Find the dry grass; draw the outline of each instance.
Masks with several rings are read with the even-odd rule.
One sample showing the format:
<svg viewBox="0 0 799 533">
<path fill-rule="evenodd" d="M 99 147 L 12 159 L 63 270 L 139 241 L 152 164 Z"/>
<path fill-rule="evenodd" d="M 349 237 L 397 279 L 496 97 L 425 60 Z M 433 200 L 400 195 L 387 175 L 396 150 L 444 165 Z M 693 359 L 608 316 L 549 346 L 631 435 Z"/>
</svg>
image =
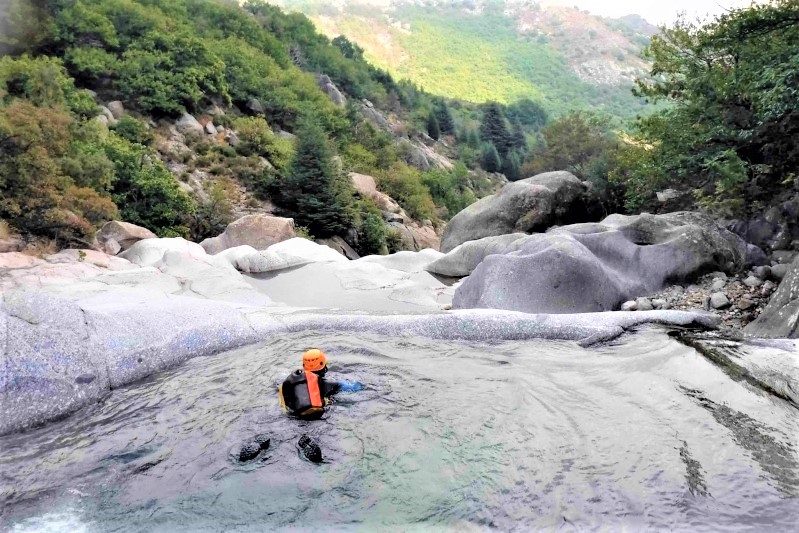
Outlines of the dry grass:
<svg viewBox="0 0 799 533">
<path fill-rule="evenodd" d="M 12 232 L 10 226 L 6 220 L 0 220 L 0 240 L 10 239 Z"/>
<path fill-rule="evenodd" d="M 26 247 L 22 251 L 24 254 L 36 257 L 41 258 L 57 253 L 60 249 L 56 241 L 45 237 L 38 237 L 28 243 Z"/>
</svg>

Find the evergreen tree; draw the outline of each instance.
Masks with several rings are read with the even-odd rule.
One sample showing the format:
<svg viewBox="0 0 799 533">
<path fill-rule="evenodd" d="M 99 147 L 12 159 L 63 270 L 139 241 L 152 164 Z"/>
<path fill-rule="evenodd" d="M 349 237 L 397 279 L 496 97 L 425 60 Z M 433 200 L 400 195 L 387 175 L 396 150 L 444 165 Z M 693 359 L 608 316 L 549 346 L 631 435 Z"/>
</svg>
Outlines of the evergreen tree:
<svg viewBox="0 0 799 533">
<path fill-rule="evenodd" d="M 519 156 L 516 152 L 511 152 L 503 159 L 502 166 L 502 172 L 509 181 L 518 181 L 521 177 L 521 164 Z"/>
<path fill-rule="evenodd" d="M 298 146 L 287 177 L 287 196 L 295 199 L 297 212 L 295 219 L 298 225 L 307 227 L 314 237 L 325 237 L 343 233 L 350 225 L 348 221 L 346 199 L 342 193 L 340 180 L 332 160 L 332 154 L 326 134 L 316 119 L 309 116 L 301 119 L 297 130 Z"/>
<path fill-rule="evenodd" d="M 484 106 L 483 119 L 480 128 L 480 136 L 482 141 L 493 144 L 500 156 L 504 156 L 511 149 L 511 135 L 506 125 L 506 120 L 499 104 L 495 102 L 490 102 Z"/>
<path fill-rule="evenodd" d="M 527 150 L 527 140 L 521 124 L 518 120 L 512 121 L 511 145 L 513 150 L 523 152 Z"/>
<path fill-rule="evenodd" d="M 439 102 L 435 109 L 435 113 L 441 133 L 445 135 L 452 135 L 455 131 L 455 124 L 449 109 L 445 102 Z"/>
<path fill-rule="evenodd" d="M 469 147 L 477 149 L 480 145 L 480 140 L 477 131 L 473 129 L 469 129 L 466 138 L 466 143 Z"/>
<path fill-rule="evenodd" d="M 501 160 L 497 148 L 491 143 L 485 143 L 481 151 L 481 167 L 488 172 L 499 172 L 501 169 Z"/>
<path fill-rule="evenodd" d="M 428 135 L 433 139 L 438 140 L 441 134 L 439 123 L 437 119 L 435 111 L 431 111 L 428 116 L 427 121 L 427 127 Z"/>
</svg>

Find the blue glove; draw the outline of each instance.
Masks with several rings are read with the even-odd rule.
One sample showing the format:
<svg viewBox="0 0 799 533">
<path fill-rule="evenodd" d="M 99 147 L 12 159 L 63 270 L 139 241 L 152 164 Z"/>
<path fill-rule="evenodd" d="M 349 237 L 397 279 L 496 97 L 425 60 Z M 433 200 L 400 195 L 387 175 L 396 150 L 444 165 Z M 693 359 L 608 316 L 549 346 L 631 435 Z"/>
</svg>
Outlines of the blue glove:
<svg viewBox="0 0 799 533">
<path fill-rule="evenodd" d="M 338 383 L 340 392 L 358 392 L 363 389 L 363 385 L 361 383 L 343 380 Z"/>
</svg>

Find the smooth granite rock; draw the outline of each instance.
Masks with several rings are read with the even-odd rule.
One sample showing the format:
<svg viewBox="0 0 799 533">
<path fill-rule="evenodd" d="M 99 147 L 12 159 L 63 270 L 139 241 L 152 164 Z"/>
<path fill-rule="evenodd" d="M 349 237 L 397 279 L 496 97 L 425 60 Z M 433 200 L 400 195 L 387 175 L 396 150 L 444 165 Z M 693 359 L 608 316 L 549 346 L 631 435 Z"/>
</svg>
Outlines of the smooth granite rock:
<svg viewBox="0 0 799 533">
<path fill-rule="evenodd" d="M 585 203 L 585 195 L 588 189 L 586 184 L 569 172 L 558 171 L 545 173 L 505 185 L 497 194 L 485 197 L 472 204 L 454 216 L 447 225 L 442 236 L 441 251 L 447 253 L 462 243 L 487 237 L 517 232 L 528 232 L 542 231 L 556 224 L 589 221 L 588 208 Z"/>
<path fill-rule="evenodd" d="M 559 313 L 605 311 L 617 308 L 622 302 L 660 290 L 668 283 L 690 280 L 713 270 L 744 267 L 750 258 L 749 247 L 740 237 L 720 227 L 711 218 L 698 213 L 681 212 L 662 215 L 643 214 L 634 216 L 611 215 L 599 223 L 574 224 L 517 240 L 509 245 L 504 253 L 487 256 L 456 291 L 453 308 L 485 308 L 504 309 L 536 313 Z"/>
<path fill-rule="evenodd" d="M 757 337 L 772 338 L 799 338 L 799 257 L 793 262 L 767 305 L 755 321 L 746 326 L 744 330 L 747 333 Z"/>
<path fill-rule="evenodd" d="M 295 237 L 294 221 L 290 218 L 277 217 L 264 214 L 257 214 L 244 216 L 229 224 L 223 233 L 216 237 L 205 239 L 200 244 L 210 255 L 216 254 L 226 249 L 243 245 L 248 245 L 258 250 L 264 250 L 272 245 Z"/>
<path fill-rule="evenodd" d="M 525 233 L 511 233 L 509 234 L 487 237 L 462 243 L 426 267 L 427 271 L 444 276 L 461 277 L 470 275 L 480 262 L 489 255 L 504 252 L 508 245 L 529 235 Z"/>
</svg>

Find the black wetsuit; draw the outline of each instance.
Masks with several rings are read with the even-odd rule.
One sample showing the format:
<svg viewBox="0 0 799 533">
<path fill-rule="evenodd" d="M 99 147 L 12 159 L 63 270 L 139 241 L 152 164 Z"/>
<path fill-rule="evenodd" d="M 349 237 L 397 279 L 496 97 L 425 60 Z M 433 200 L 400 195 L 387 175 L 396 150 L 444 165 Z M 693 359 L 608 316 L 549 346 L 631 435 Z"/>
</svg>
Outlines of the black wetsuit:
<svg viewBox="0 0 799 533">
<path fill-rule="evenodd" d="M 318 418 L 323 414 L 324 408 L 329 402 L 331 396 L 339 392 L 340 383 L 325 378 L 326 369 L 319 372 L 308 372 L 298 369 L 288 376 L 281 386 L 279 391 L 282 404 L 290 414 L 303 418 Z"/>
</svg>

